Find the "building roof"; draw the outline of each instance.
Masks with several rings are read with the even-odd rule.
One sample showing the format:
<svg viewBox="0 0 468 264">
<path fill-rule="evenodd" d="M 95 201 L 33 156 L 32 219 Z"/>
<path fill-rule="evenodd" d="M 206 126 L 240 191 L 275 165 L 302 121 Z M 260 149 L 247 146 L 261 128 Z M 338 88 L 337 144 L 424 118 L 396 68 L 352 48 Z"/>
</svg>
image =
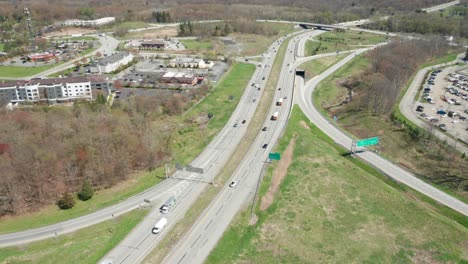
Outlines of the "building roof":
<svg viewBox="0 0 468 264">
<path fill-rule="evenodd" d="M 203 59 L 191 58 L 176 58 L 171 60 L 171 63 L 200 63 L 198 62 L 203 61 Z"/>
<path fill-rule="evenodd" d="M 100 60 L 99 60 L 98 64 L 102 66 L 104 66 L 108 64 L 113 63 L 120 61 L 126 57 L 130 55 L 130 53 L 125 51 L 123 52 L 119 52 L 104 58 Z"/>
<path fill-rule="evenodd" d="M 18 87 L 30 85 L 49 85 L 69 83 L 79 83 L 88 82 L 95 83 L 106 82 L 105 77 L 101 76 L 92 76 L 90 77 L 76 77 L 54 78 L 39 79 L 29 80 L 24 80 L 8 81 L 4 81 L 0 82 L 0 88 L 13 87 Z"/>
<path fill-rule="evenodd" d="M 166 43 L 164 41 L 160 40 L 147 40 L 149 41 L 145 41 L 140 44 L 143 45 L 155 45 L 153 46 L 160 45 L 166 45 Z"/>
</svg>

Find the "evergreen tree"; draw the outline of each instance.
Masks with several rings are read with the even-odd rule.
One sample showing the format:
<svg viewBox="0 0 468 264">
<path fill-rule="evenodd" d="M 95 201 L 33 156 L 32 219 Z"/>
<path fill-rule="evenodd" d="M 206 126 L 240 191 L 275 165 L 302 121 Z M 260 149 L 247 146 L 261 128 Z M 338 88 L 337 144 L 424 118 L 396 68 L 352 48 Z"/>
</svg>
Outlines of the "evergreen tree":
<svg viewBox="0 0 468 264">
<path fill-rule="evenodd" d="M 65 192 L 63 195 L 57 202 L 58 207 L 63 210 L 70 209 L 75 206 L 75 201 L 73 197 L 69 192 Z"/>
<path fill-rule="evenodd" d="M 78 194 L 78 198 L 83 201 L 85 201 L 91 199 L 94 193 L 94 191 L 91 185 L 88 180 L 85 180 L 82 186 L 82 188 L 80 192 Z"/>
</svg>

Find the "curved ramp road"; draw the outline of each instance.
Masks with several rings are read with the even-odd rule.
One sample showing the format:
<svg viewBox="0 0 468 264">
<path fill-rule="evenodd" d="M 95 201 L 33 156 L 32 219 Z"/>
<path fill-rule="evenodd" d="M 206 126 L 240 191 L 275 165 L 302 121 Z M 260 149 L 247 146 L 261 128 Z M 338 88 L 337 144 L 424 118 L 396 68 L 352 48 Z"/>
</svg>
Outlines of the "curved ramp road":
<svg viewBox="0 0 468 264">
<path fill-rule="evenodd" d="M 415 98 L 419 89 L 424 82 L 424 78 L 428 72 L 435 68 L 453 65 L 460 61 L 464 56 L 464 52 L 458 56 L 456 60 L 452 62 L 427 67 L 419 71 L 413 80 L 404 96 L 401 101 L 399 105 L 400 112 L 408 119 L 415 124 L 429 131 L 431 126 L 419 118 L 417 113 L 415 110 L 416 102 L 417 98 Z M 462 143 L 457 141 L 451 137 L 447 137 L 446 133 L 442 132 L 437 129 L 433 129 L 433 134 L 441 140 L 446 140 L 449 145 L 457 147 L 455 148 L 462 153 L 468 153 L 468 147 Z"/>
<path fill-rule="evenodd" d="M 400 182 L 405 184 L 421 193 L 430 197 L 436 201 L 461 213 L 468 216 L 468 207 L 465 203 L 426 183 L 407 171 L 380 156 L 373 152 L 366 151 L 364 152 L 355 154 L 392 178 Z M 350 150 L 352 139 L 325 119 L 315 107 L 312 102 L 312 95 L 314 90 L 320 82 L 358 55 L 370 49 L 361 49 L 353 53 L 330 68 L 320 75 L 313 78 L 303 87 L 297 87 L 297 102 L 301 108 L 311 121 L 313 123 L 330 137 L 337 143 Z"/>
</svg>

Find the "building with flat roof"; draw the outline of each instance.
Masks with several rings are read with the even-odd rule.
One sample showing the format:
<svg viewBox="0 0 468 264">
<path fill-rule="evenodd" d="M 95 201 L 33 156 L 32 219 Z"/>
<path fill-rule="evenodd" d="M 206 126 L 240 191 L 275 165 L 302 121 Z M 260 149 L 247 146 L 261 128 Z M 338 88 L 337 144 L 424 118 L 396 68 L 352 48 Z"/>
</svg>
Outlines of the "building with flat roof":
<svg viewBox="0 0 468 264">
<path fill-rule="evenodd" d="M 47 52 L 42 52 L 44 53 L 39 53 L 29 54 L 28 57 L 31 61 L 35 62 L 40 61 L 47 61 L 51 60 L 55 58 L 55 54 Z"/>
<path fill-rule="evenodd" d="M 149 41 L 144 41 L 140 44 L 140 48 L 143 49 L 163 49 L 167 46 L 165 41 L 159 40 L 151 40 Z"/>
<path fill-rule="evenodd" d="M 67 20 L 63 22 L 62 21 L 62 26 L 68 26 L 89 27 L 93 27 L 100 26 L 112 23 L 116 22 L 115 21 L 115 17 L 103 17 L 105 18 L 101 18 L 93 20 L 78 20 L 80 19 Z"/>
<path fill-rule="evenodd" d="M 189 58 L 174 58 L 176 59 L 172 59 L 169 63 L 170 67 L 191 68 L 198 68 L 202 69 L 203 68 L 207 68 L 209 69 L 213 67 L 214 63 L 211 61 L 204 61 L 203 59 Z"/>
<path fill-rule="evenodd" d="M 123 52 L 119 52 L 112 55 L 104 58 L 100 60 L 96 63 L 90 66 L 90 73 L 95 74 L 110 73 L 115 71 L 120 67 L 129 63 L 133 60 L 134 56 L 130 53 L 125 51 Z"/>
<path fill-rule="evenodd" d="M 166 83 L 179 84 L 183 84 L 194 85 L 198 82 L 198 78 L 195 75 L 186 73 L 178 72 L 167 72 L 160 78 L 160 82 Z"/>
<path fill-rule="evenodd" d="M 0 82 L 0 104 L 11 103 L 39 102 L 54 103 L 67 102 L 80 99 L 85 100 L 92 100 L 93 98 L 91 89 L 97 84 L 106 88 L 105 84 L 108 81 L 103 77 L 94 76 L 92 77 L 74 77 L 58 78 L 38 79 L 23 81 L 4 81 Z"/>
</svg>

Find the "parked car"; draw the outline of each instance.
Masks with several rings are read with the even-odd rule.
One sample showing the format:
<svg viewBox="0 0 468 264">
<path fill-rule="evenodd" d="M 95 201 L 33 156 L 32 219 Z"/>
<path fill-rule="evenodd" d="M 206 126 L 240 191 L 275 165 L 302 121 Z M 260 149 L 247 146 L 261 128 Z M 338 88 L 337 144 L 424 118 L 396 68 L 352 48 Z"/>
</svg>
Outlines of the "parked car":
<svg viewBox="0 0 468 264">
<path fill-rule="evenodd" d="M 416 111 L 421 112 L 425 111 L 424 110 L 424 107 L 420 105 L 418 107 L 417 105 Z"/>
</svg>

